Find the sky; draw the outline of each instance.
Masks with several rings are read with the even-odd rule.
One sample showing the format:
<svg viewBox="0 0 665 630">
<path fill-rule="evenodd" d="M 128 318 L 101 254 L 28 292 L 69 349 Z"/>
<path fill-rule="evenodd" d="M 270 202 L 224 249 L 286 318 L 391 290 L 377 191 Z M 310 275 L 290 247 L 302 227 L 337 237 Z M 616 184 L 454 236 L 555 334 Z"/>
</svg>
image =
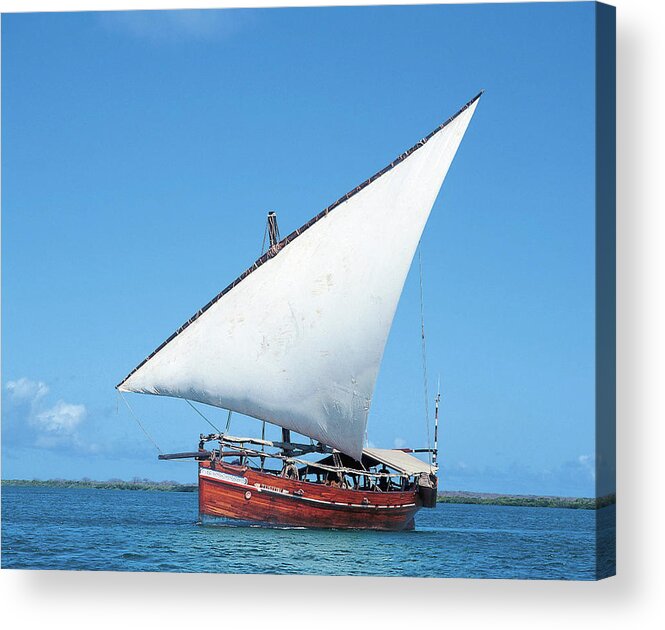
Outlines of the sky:
<svg viewBox="0 0 665 630">
<path fill-rule="evenodd" d="M 277 211 L 282 235 L 292 231 L 422 138 L 482 89 L 486 89 L 431 215 L 421 244 L 430 417 L 439 376 L 441 381 L 440 484 L 441 489 L 576 496 L 594 496 L 594 4 L 533 4 L 91 13 L 12 14 L 2 16 L 2 478 L 196 479 L 195 463 L 157 461 L 154 441 L 164 452 L 192 450 L 209 426 L 181 400 L 131 394 L 120 400 L 114 387 L 132 368 L 259 256 L 267 211 Z M 382 448 L 427 445 L 420 333 L 419 273 L 415 263 L 406 281 L 377 382 L 368 427 L 369 442 Z M 231 432 L 259 434 L 260 422 L 235 415 Z M 224 410 L 199 407 L 218 427 L 226 422 Z"/>
</svg>

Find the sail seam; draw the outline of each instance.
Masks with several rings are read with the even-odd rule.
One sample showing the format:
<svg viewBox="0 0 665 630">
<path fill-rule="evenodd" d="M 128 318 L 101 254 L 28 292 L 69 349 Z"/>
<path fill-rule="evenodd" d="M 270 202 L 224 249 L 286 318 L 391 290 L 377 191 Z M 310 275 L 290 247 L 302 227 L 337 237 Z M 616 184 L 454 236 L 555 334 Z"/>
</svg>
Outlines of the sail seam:
<svg viewBox="0 0 665 630">
<path fill-rule="evenodd" d="M 129 373 L 121 382 L 116 385 L 116 389 L 120 388 L 124 383 L 174 339 L 238 284 L 266 262 L 278 254 L 283 248 L 324 217 L 337 207 L 350 199 L 369 185 L 394 168 L 424 145 L 434 136 L 441 131 L 475 103 L 483 93 L 482 89 L 478 94 L 444 122 L 406 151 L 401 154 L 385 167 L 335 201 L 303 225 L 292 232 L 264 254 L 239 276 L 182 325 Z"/>
</svg>

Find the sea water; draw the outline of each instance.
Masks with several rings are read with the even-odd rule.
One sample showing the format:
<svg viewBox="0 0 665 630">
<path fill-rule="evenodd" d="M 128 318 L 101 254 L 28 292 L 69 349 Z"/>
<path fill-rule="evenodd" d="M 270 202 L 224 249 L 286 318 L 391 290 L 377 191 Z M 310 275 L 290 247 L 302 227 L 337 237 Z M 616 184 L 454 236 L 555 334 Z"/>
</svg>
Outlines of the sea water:
<svg viewBox="0 0 665 630">
<path fill-rule="evenodd" d="M 418 512 L 415 532 L 381 532 L 235 526 L 227 524 L 197 524 L 197 493 L 3 486 L 2 491 L 2 568 L 88 570 L 298 574 L 590 580 L 613 572 L 614 507 L 593 510 L 445 504 Z M 596 517 L 599 521 L 601 556 L 596 560 Z"/>
</svg>

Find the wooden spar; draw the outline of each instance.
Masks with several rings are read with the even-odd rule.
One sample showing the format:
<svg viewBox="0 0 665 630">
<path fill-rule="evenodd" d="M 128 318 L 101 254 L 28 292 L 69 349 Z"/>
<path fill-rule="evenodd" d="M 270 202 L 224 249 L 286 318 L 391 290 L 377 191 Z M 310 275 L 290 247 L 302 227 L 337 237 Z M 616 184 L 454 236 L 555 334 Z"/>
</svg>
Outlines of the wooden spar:
<svg viewBox="0 0 665 630">
<path fill-rule="evenodd" d="M 310 453 L 322 453 L 329 454 L 333 452 L 333 448 L 318 444 L 307 444 L 288 441 L 276 441 L 247 437 L 243 436 L 241 437 L 224 434 L 209 434 L 207 435 L 201 434 L 200 438 L 202 442 L 217 441 L 244 444 L 253 444 L 257 445 L 277 448 L 285 452 L 298 452 L 299 454 Z"/>
<path fill-rule="evenodd" d="M 159 460 L 172 460 L 179 459 L 194 458 L 198 460 L 205 460 L 210 459 L 211 453 L 208 451 L 197 451 L 193 452 L 185 452 L 166 454 L 160 454 L 158 457 Z"/>
<path fill-rule="evenodd" d="M 273 458 L 288 463 L 300 464 L 305 467 L 315 468 L 329 472 L 336 472 L 373 478 L 388 478 L 392 477 L 405 478 L 414 476 L 400 471 L 384 473 L 357 469 L 344 466 L 332 466 L 318 462 L 300 459 L 296 457 L 291 457 L 278 453 L 270 453 L 232 444 L 224 444 L 231 450 L 223 452 L 218 451 L 190 452 L 160 455 L 158 459 L 163 460 L 192 458 L 200 460 L 214 460 L 219 457 L 236 455 L 250 458 L 257 457 L 263 459 Z"/>
<path fill-rule="evenodd" d="M 214 441 L 221 441 L 235 443 L 247 443 L 274 447 L 276 443 L 272 441 L 242 436 L 234 436 L 216 433 L 217 434 L 201 434 L 200 438 L 203 442 Z"/>
</svg>

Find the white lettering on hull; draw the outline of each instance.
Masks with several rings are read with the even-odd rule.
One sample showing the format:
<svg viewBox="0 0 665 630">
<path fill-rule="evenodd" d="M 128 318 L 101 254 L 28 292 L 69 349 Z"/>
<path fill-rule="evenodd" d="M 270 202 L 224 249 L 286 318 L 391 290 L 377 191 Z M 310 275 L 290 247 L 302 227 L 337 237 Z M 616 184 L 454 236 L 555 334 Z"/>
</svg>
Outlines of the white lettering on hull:
<svg viewBox="0 0 665 630">
<path fill-rule="evenodd" d="M 208 477 L 222 481 L 239 485 L 247 485 L 248 481 L 246 477 L 242 477 L 208 469 L 209 468 L 201 468 L 199 474 L 203 477 Z"/>
</svg>

